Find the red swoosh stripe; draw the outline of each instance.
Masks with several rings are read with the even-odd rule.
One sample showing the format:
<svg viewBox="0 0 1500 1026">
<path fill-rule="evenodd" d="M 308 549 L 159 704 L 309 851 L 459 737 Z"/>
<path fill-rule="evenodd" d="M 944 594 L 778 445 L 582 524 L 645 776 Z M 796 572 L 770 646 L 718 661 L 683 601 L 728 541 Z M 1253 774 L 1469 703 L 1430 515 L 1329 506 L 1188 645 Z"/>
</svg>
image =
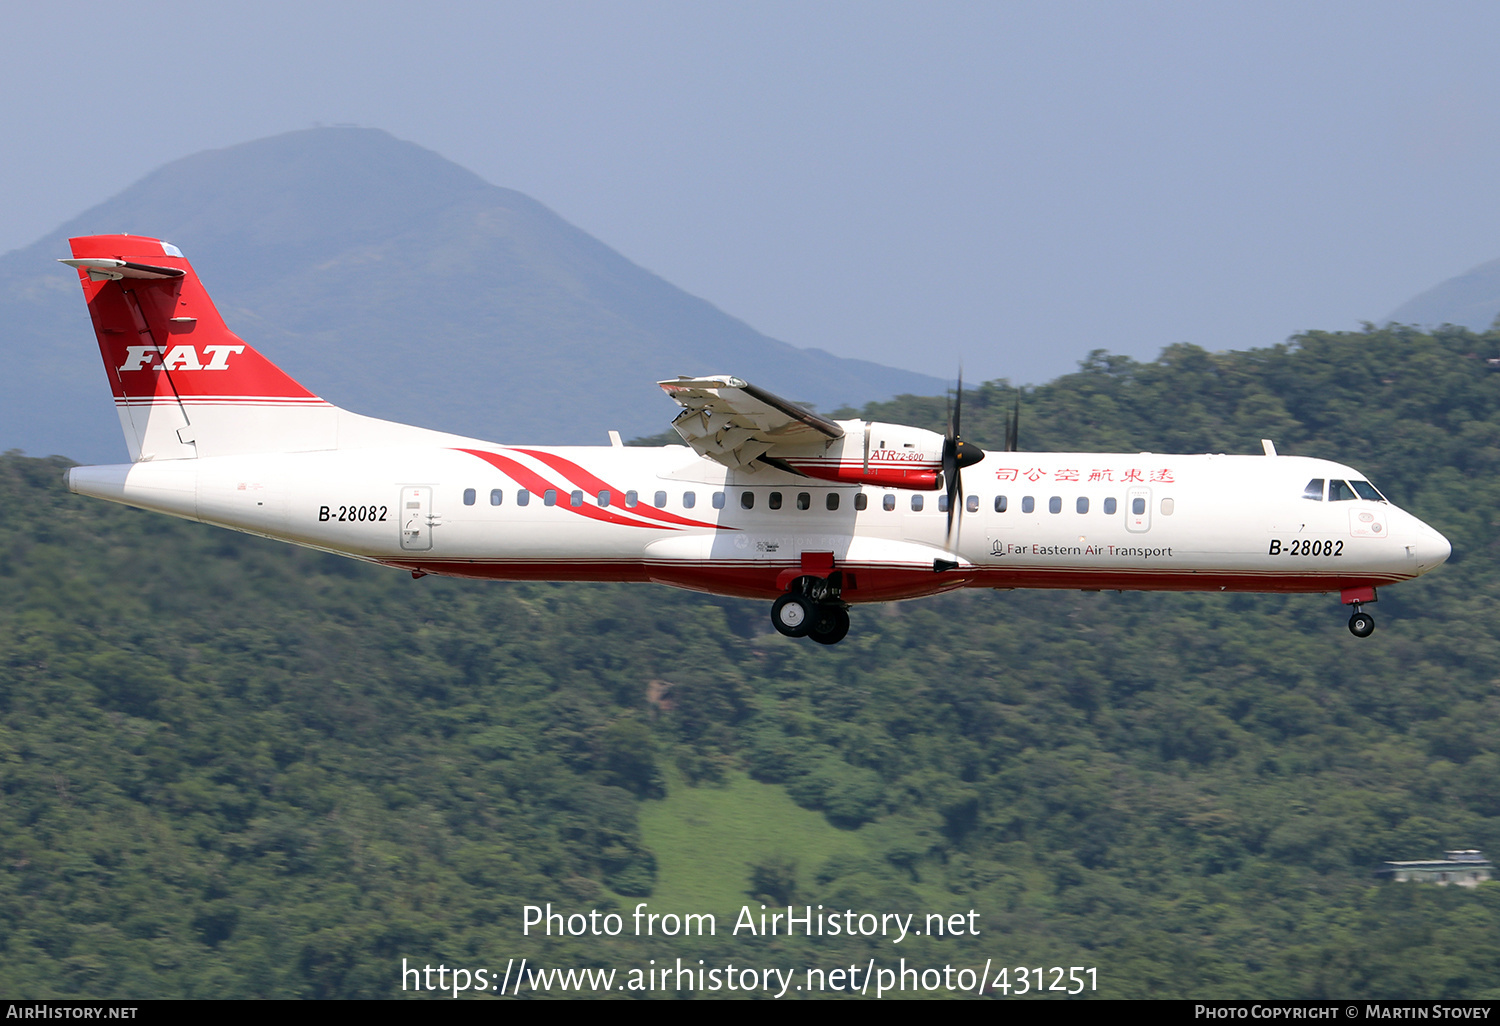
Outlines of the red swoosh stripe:
<svg viewBox="0 0 1500 1026">
<path fill-rule="evenodd" d="M 553 485 L 517 462 L 501 455 L 478 450 L 460 449 L 458 451 L 478 457 L 510 476 L 524 487 L 540 496 Z M 626 518 L 595 506 L 584 505 L 576 507 L 569 504 L 560 506 L 570 512 L 601 521 L 629 526 L 658 530 L 671 530 L 672 528 Z"/>
<path fill-rule="evenodd" d="M 624 494 L 608 483 L 596 477 L 583 468 L 554 454 L 516 447 L 515 451 L 525 453 L 546 464 L 565 476 L 571 482 L 594 492 L 608 488 L 613 494 Z M 681 517 L 653 507 L 644 505 L 633 508 L 636 514 L 669 523 L 714 529 L 717 525 Z"/>
</svg>

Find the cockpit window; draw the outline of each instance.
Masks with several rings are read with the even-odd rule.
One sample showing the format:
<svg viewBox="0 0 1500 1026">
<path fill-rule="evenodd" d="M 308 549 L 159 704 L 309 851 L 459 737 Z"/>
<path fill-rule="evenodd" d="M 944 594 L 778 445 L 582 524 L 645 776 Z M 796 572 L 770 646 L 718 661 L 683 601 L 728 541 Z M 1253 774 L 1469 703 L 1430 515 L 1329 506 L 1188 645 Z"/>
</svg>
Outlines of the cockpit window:
<svg viewBox="0 0 1500 1026">
<path fill-rule="evenodd" d="M 1309 481 L 1304 490 L 1303 497 L 1314 501 L 1322 501 L 1325 479 L 1314 479 Z"/>
<path fill-rule="evenodd" d="M 1386 502 L 1385 498 L 1369 481 L 1355 480 L 1349 483 L 1362 500 Z"/>
<path fill-rule="evenodd" d="M 1353 490 L 1345 480 L 1332 480 L 1329 482 L 1328 497 L 1329 502 L 1354 500 L 1356 496 Z"/>
</svg>

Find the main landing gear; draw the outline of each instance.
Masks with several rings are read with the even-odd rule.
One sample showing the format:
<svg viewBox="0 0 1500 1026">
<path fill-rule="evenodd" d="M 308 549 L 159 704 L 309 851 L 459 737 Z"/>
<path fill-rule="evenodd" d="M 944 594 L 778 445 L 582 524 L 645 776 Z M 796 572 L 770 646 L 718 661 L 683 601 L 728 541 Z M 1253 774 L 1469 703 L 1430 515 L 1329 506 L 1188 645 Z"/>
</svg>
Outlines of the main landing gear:
<svg viewBox="0 0 1500 1026">
<path fill-rule="evenodd" d="M 827 645 L 836 644 L 846 636 L 850 627 L 848 607 L 840 598 L 841 574 L 834 572 L 827 578 L 805 575 L 794 580 L 789 590 L 774 602 L 771 613 L 772 623 L 778 632 L 789 637 L 810 637 L 816 642 Z"/>
<path fill-rule="evenodd" d="M 1368 638 L 1375 630 L 1375 622 L 1373 616 L 1362 610 L 1362 603 L 1377 601 L 1376 589 L 1372 587 L 1347 589 L 1341 591 L 1341 599 L 1344 604 L 1352 606 L 1353 612 L 1348 622 L 1348 629 L 1356 638 Z"/>
</svg>

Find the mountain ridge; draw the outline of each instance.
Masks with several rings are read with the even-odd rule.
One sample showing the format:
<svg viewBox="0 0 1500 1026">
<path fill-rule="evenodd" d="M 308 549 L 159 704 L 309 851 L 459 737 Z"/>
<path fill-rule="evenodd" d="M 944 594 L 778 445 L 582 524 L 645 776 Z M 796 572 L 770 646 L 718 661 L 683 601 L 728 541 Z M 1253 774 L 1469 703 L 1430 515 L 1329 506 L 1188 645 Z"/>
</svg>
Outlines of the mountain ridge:
<svg viewBox="0 0 1500 1026">
<path fill-rule="evenodd" d="M 1500 316 L 1500 258 L 1477 265 L 1461 274 L 1441 282 L 1406 301 L 1386 318 L 1386 322 L 1421 325 L 1431 327 L 1447 324 L 1462 326 L 1477 332 L 1487 331 Z"/>
<path fill-rule="evenodd" d="M 12 372 L 0 385 L 0 446 L 113 462 L 124 453 L 74 279 L 55 264 L 70 236 L 128 231 L 166 238 L 190 257 L 231 328 L 313 391 L 358 412 L 505 442 L 602 443 L 611 427 L 629 435 L 658 433 L 677 411 L 653 383 L 678 374 L 731 373 L 825 409 L 908 393 L 941 393 L 944 380 L 779 342 L 645 269 L 526 195 L 492 184 L 440 156 L 376 129 L 319 127 L 176 159 L 24 248 L 0 256 L 0 295 Z"/>
</svg>

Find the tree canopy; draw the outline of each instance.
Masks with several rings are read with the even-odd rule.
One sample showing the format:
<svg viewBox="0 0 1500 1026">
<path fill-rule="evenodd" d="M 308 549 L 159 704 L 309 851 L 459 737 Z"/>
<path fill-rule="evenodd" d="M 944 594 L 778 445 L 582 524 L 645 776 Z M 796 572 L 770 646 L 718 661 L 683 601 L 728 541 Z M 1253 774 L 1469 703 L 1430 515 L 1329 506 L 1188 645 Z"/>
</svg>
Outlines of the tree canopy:
<svg viewBox="0 0 1500 1026">
<path fill-rule="evenodd" d="M 627 967 L 673 957 L 834 966 L 873 957 L 1097 967 L 1103 997 L 1500 997 L 1500 882 L 1469 891 L 1377 882 L 1381 860 L 1427 858 L 1449 847 L 1500 850 L 1500 630 L 1493 618 L 1500 491 L 1500 335 L 1396 328 L 1307 335 L 1275 349 L 1218 354 L 1176 345 L 1148 364 L 1096 351 L 1075 374 L 1020 393 L 1023 449 L 1256 452 L 1266 436 L 1283 452 L 1335 458 L 1363 469 L 1388 496 L 1449 535 L 1455 555 L 1433 575 L 1383 592 L 1377 635 L 1353 640 L 1334 597 L 970 591 L 854 612 L 856 632 L 832 649 L 772 634 L 763 605 L 645 586 L 490 584 L 423 578 L 73 496 L 62 487 L 63 460 L 0 457 L 0 991 L 20 997 L 399 997 L 401 958 L 503 970 L 506 958 Z M 723 910 L 764 901 L 880 911 L 979 910 L 984 933 L 947 942 L 915 937 L 900 951 L 865 938 L 793 938 L 751 948 L 743 938 L 523 938 L 522 906 L 621 910 L 671 900 L 687 876 Z M 822 819 L 773 851 L 694 850 L 716 822 L 788 815 L 769 796 Z M 1000 442 L 1016 392 L 1002 380 L 965 395 L 965 435 L 986 446 Z M 945 397 L 908 397 L 864 409 L 865 417 L 943 429 Z"/>
</svg>

